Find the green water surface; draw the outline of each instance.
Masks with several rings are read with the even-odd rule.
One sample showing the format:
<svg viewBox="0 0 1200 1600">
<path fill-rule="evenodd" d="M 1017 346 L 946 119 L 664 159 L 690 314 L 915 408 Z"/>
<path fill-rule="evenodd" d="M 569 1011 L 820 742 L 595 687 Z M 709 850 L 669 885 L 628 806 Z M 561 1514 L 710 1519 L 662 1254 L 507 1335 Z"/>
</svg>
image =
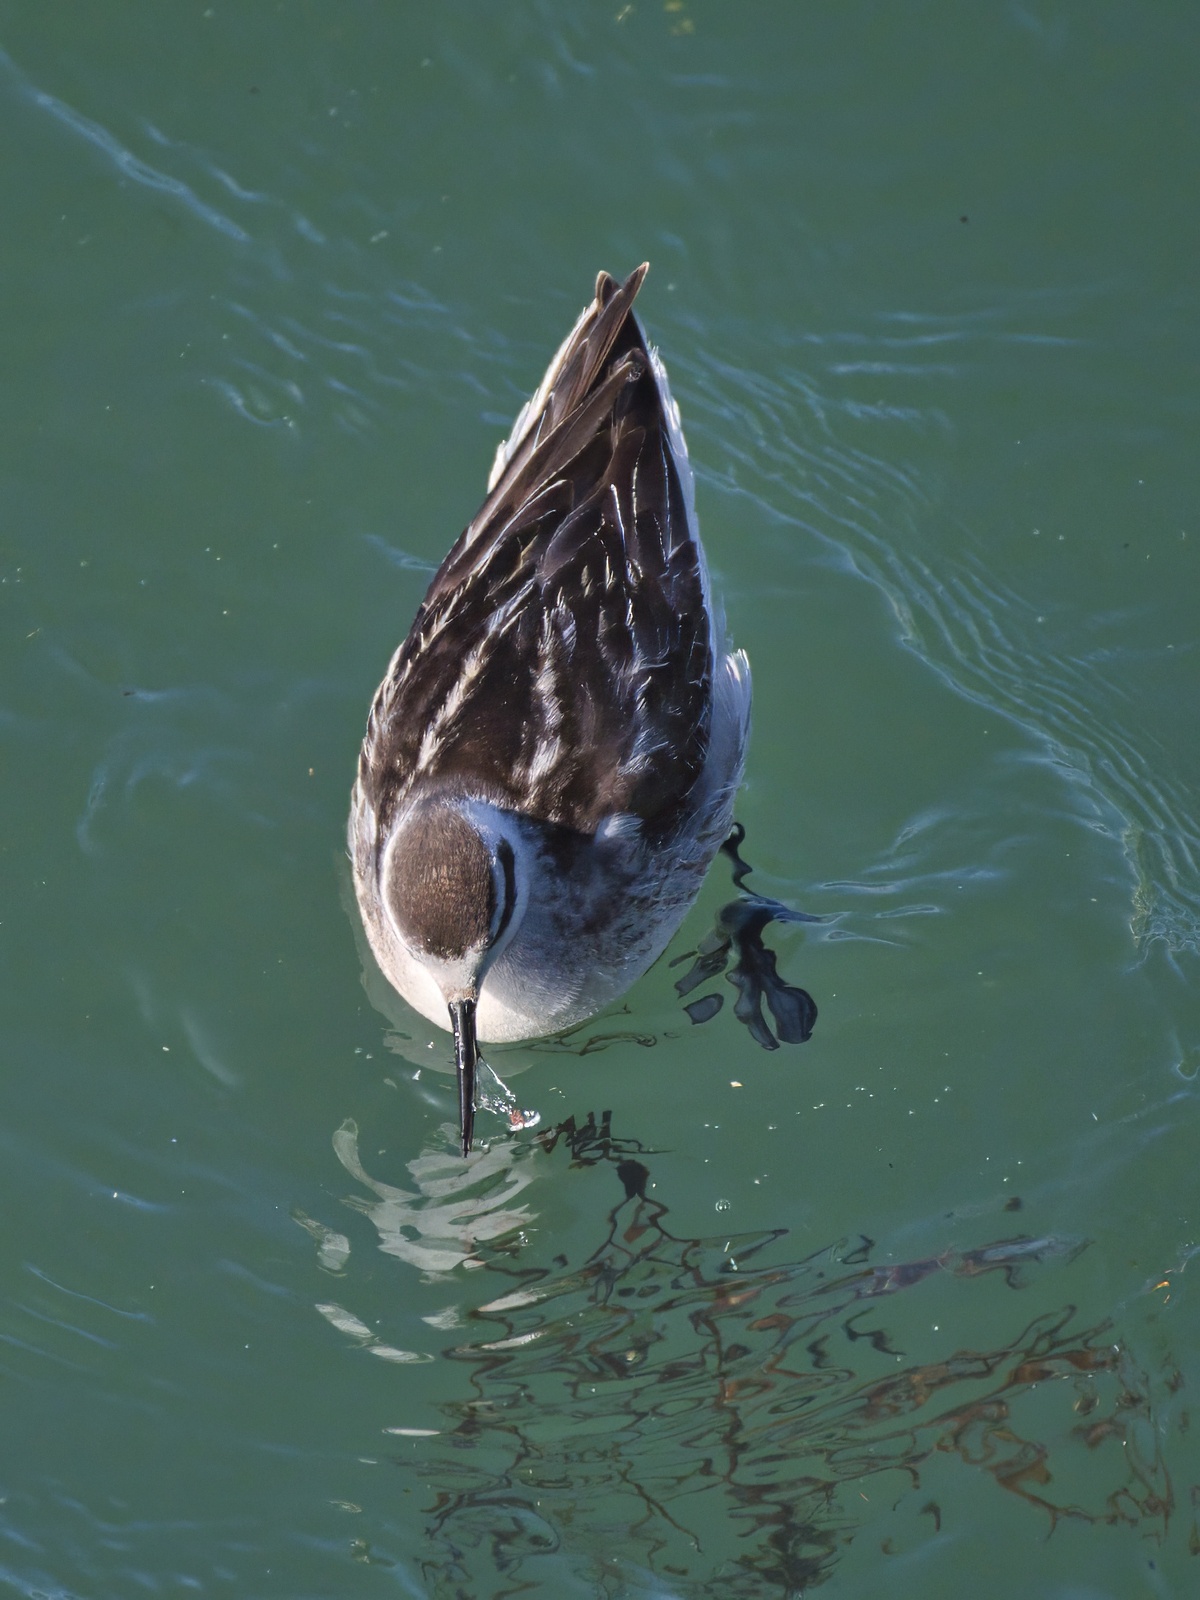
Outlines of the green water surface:
<svg viewBox="0 0 1200 1600">
<path fill-rule="evenodd" d="M 710 0 L 400 4 L 271 0 L 0 1 L 0 648 L 2 1059 L 0 1138 L 0 1589 L 35 1600 L 199 1594 L 247 1597 L 781 1597 L 1190 1597 L 1200 1583 L 1200 1452 L 1188 1422 L 1199 1374 L 1200 894 L 1197 9 L 1181 0 L 880 5 Z M 673 985 L 733 889 L 722 862 L 667 956 L 613 1012 L 565 1043 L 497 1048 L 491 1060 L 541 1124 L 514 1137 L 484 1115 L 485 1150 L 458 1160 L 447 1039 L 382 992 L 347 906 L 344 815 L 369 698 L 439 559 L 479 504 L 494 448 L 604 268 L 621 274 L 645 258 L 653 268 L 638 305 L 681 401 L 709 561 L 755 675 L 755 729 L 739 812 L 753 889 L 822 920 L 768 928 L 781 973 L 820 1007 L 812 1041 L 766 1052 L 734 1018 L 732 987 L 715 1019 L 693 1026 Z"/>
</svg>

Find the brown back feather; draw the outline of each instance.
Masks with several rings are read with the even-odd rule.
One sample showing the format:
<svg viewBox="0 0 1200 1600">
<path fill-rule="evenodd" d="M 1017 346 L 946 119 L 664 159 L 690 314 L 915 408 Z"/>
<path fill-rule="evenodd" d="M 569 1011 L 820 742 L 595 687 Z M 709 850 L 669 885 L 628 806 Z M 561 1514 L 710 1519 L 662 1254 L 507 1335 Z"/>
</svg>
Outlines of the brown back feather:
<svg viewBox="0 0 1200 1600">
<path fill-rule="evenodd" d="M 620 287 L 601 273 L 595 300 L 564 357 L 557 382 L 481 510 L 443 562 L 374 706 L 360 771 L 383 828 L 415 778 L 478 796 L 589 835 L 607 815 L 630 812 L 661 833 L 677 821 L 703 766 L 710 732 L 712 662 L 701 566 L 642 329 L 629 308 L 646 271 L 641 267 Z"/>
</svg>

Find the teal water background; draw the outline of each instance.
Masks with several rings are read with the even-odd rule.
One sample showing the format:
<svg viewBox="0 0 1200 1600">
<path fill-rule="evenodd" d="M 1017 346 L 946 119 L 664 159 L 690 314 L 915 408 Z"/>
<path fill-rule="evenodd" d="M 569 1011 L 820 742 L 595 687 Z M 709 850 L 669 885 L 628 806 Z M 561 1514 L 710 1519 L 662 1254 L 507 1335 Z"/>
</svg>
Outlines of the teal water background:
<svg viewBox="0 0 1200 1600">
<path fill-rule="evenodd" d="M 1188 1597 L 1200 1581 L 1200 1447 L 1188 1424 L 1199 1377 L 1200 857 L 1196 7 L 1186 4 L 644 4 L 1 3 L 0 514 L 3 1039 L 0 1192 L 0 1588 L 22 1596 L 775 1596 Z M 755 727 L 740 813 L 754 888 L 824 920 L 768 929 L 782 972 L 821 1008 L 811 1043 L 763 1052 L 731 1014 L 692 1027 L 672 984 L 732 888 L 722 863 L 669 953 L 615 1012 L 566 1046 L 504 1047 L 492 1059 L 542 1125 L 457 1163 L 446 1038 L 382 995 L 347 909 L 342 829 L 368 700 L 439 559 L 480 501 L 493 449 L 604 268 L 652 262 L 639 307 L 681 401 L 709 560 L 755 674 Z"/>
</svg>

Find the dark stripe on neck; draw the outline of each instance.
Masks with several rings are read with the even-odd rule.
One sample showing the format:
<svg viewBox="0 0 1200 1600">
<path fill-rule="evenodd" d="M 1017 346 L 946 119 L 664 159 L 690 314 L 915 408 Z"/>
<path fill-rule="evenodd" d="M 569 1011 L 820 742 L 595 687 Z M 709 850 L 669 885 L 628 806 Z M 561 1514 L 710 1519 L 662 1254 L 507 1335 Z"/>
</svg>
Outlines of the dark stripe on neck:
<svg viewBox="0 0 1200 1600">
<path fill-rule="evenodd" d="M 506 930 L 515 909 L 516 896 L 515 865 L 514 853 L 511 846 L 506 839 L 500 838 L 496 848 L 496 855 L 502 867 L 504 876 L 504 901 L 502 913 L 492 943 L 498 942 Z"/>
</svg>

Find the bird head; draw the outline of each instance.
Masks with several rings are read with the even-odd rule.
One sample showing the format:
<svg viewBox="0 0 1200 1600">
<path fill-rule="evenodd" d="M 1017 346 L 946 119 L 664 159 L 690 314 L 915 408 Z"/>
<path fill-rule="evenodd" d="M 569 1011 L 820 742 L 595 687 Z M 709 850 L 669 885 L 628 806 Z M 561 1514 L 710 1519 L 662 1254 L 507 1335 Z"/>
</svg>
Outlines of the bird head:
<svg viewBox="0 0 1200 1600">
<path fill-rule="evenodd" d="M 446 1004 L 454 1040 L 459 1093 L 461 1147 L 464 1157 L 471 1149 L 477 1061 L 476 1009 L 484 974 L 512 930 L 518 897 L 514 848 L 502 832 L 483 823 L 472 803 L 442 798 L 414 808 L 395 835 L 385 863 L 383 889 L 387 906 L 400 938 L 436 981 Z"/>
</svg>

